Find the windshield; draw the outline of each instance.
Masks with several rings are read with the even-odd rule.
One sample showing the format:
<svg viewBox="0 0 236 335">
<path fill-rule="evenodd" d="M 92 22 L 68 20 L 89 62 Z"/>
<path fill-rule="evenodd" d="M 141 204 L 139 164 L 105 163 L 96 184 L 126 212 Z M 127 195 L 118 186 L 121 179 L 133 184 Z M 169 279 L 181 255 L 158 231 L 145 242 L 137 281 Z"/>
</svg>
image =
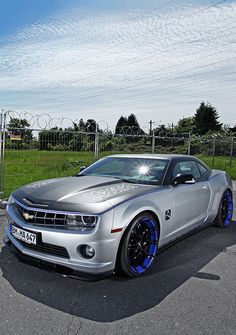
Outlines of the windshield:
<svg viewBox="0 0 236 335">
<path fill-rule="evenodd" d="M 157 185 L 161 185 L 169 161 L 164 159 L 158 159 L 136 158 L 112 157 L 108 157 L 100 160 L 84 170 L 79 175 L 103 176 L 117 178 L 129 182 L 146 184 Z"/>
</svg>

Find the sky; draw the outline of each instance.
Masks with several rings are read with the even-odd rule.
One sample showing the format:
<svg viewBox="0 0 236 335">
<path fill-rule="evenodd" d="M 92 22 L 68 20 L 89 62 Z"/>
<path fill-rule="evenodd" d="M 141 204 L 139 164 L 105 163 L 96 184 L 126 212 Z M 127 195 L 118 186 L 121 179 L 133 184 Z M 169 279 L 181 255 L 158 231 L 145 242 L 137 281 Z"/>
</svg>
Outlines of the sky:
<svg viewBox="0 0 236 335">
<path fill-rule="evenodd" d="M 35 115 L 49 114 L 52 118 L 65 118 L 72 120 L 93 118 L 102 124 L 108 124 L 109 128 L 114 128 L 119 117 L 135 113 L 142 127 L 147 128 L 149 120 L 153 120 L 156 124 L 176 124 L 181 117 L 193 116 L 201 101 L 209 102 L 217 108 L 222 123 L 236 125 L 235 109 L 236 97 L 236 1 L 204 0 L 195 1 L 191 0 L 144 0 L 83 0 L 0 0 L 0 108 L 4 110 L 15 110 L 21 115 L 25 112 Z"/>
</svg>

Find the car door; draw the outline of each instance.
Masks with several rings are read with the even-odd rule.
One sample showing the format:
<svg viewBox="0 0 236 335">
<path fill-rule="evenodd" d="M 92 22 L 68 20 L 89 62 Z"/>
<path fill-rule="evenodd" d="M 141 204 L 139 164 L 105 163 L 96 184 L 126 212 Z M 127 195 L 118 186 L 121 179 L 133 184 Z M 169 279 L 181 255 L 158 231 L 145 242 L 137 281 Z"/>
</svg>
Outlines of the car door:
<svg viewBox="0 0 236 335">
<path fill-rule="evenodd" d="M 178 174 L 192 174 L 195 179 L 195 184 L 179 184 L 171 188 L 170 191 L 171 192 L 174 204 L 173 233 L 175 235 L 181 234 L 204 222 L 207 217 L 208 213 L 208 209 L 210 198 L 210 189 L 208 183 L 207 178 L 203 178 L 196 162 L 197 161 L 185 160 L 177 162 L 173 167 L 172 176 L 173 179 Z"/>
</svg>

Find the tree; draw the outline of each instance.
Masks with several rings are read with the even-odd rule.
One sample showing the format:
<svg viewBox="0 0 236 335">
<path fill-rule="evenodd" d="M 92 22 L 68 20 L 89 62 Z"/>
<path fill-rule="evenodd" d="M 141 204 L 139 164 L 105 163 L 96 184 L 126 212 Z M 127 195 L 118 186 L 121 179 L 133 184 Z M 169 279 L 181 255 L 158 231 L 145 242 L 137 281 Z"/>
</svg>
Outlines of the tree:
<svg viewBox="0 0 236 335">
<path fill-rule="evenodd" d="M 194 117 L 184 117 L 178 121 L 176 128 L 175 126 L 175 131 L 178 133 L 187 133 L 194 130 L 195 126 L 194 125 Z"/>
<path fill-rule="evenodd" d="M 21 136 L 22 144 L 23 142 L 28 144 L 33 138 L 32 130 L 28 130 L 27 127 L 30 127 L 30 124 L 26 119 L 10 118 L 10 120 L 8 124 L 8 130 L 9 134 L 20 134 Z"/>
<path fill-rule="evenodd" d="M 138 122 L 137 120 L 137 116 L 136 118 L 135 114 L 131 113 L 128 117 L 127 122 L 127 126 L 130 127 L 140 127 Z"/>
<path fill-rule="evenodd" d="M 132 134 L 139 134 L 143 133 L 143 132 L 140 126 L 136 116 L 134 115 L 136 114 L 131 113 L 128 117 L 127 122 L 127 126 L 131 128 L 132 132 Z"/>
<path fill-rule="evenodd" d="M 56 126 L 48 130 L 44 130 L 40 132 L 39 133 L 39 149 L 42 150 L 48 150 L 60 144 L 60 134 L 62 131 L 62 129 Z"/>
<path fill-rule="evenodd" d="M 82 120 L 84 119 L 80 119 L 80 120 L 77 126 L 79 128 L 75 128 L 75 132 L 77 129 L 77 131 L 84 132 L 86 131 L 86 126 L 84 121 Z"/>
<path fill-rule="evenodd" d="M 154 132 L 155 136 L 170 137 L 172 137 L 173 133 L 172 128 L 173 127 L 169 125 L 167 126 L 163 124 L 162 124 L 158 125 L 158 126 L 154 128 Z"/>
<path fill-rule="evenodd" d="M 205 134 L 209 131 L 220 131 L 223 123 L 219 123 L 218 118 L 219 120 L 219 115 L 215 107 L 213 107 L 210 103 L 206 103 L 202 102 L 201 103 L 194 116 L 194 118 L 195 132 L 200 135 L 204 135 Z"/>
<path fill-rule="evenodd" d="M 9 123 L 8 124 L 9 129 L 10 128 L 23 128 L 30 127 L 30 126 L 29 122 L 25 119 L 12 118 L 11 116 Z"/>
<path fill-rule="evenodd" d="M 121 116 L 118 121 L 115 128 L 115 133 L 118 134 L 122 134 L 124 129 L 125 126 L 126 128 L 127 124 L 127 118 L 122 116 Z"/>
<path fill-rule="evenodd" d="M 87 132 L 91 132 L 93 133 L 97 131 L 95 130 L 99 131 L 99 128 L 95 120 L 93 119 L 88 119 L 85 124 L 85 131 Z"/>
<path fill-rule="evenodd" d="M 160 125 L 154 129 L 154 132 L 156 136 L 167 136 L 167 129 L 165 125 L 163 124 Z"/>
<path fill-rule="evenodd" d="M 121 116 L 118 121 L 116 125 L 115 132 L 117 134 L 131 134 L 135 135 L 140 134 L 144 134 L 144 132 L 141 128 L 138 121 L 136 116 L 134 115 L 136 114 L 131 113 L 128 117 L 128 118 Z"/>
<path fill-rule="evenodd" d="M 236 133 L 236 124 L 234 127 L 228 129 L 232 132 L 235 133 Z"/>
</svg>

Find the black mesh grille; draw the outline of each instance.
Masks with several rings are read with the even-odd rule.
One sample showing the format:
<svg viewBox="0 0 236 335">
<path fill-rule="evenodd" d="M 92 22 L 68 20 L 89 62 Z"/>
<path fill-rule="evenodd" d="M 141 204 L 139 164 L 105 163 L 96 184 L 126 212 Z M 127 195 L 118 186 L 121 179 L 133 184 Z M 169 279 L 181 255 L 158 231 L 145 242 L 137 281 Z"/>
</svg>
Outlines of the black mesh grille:
<svg viewBox="0 0 236 335">
<path fill-rule="evenodd" d="M 36 245 L 29 244 L 22 241 L 18 240 L 18 242 L 28 249 L 30 249 L 48 254 L 49 254 L 65 258 L 69 258 L 69 255 L 66 249 L 66 248 L 59 246 L 49 244 L 41 242 L 40 244 Z"/>
<path fill-rule="evenodd" d="M 26 209 L 18 204 L 16 204 L 16 208 L 17 208 L 22 218 L 27 222 L 31 224 L 38 225 L 45 225 L 53 227 L 62 227 L 66 228 L 66 222 L 67 224 L 66 218 L 66 214 L 61 214 L 53 213 L 43 212 L 39 210 L 38 211 L 34 210 L 30 210 Z"/>
</svg>

